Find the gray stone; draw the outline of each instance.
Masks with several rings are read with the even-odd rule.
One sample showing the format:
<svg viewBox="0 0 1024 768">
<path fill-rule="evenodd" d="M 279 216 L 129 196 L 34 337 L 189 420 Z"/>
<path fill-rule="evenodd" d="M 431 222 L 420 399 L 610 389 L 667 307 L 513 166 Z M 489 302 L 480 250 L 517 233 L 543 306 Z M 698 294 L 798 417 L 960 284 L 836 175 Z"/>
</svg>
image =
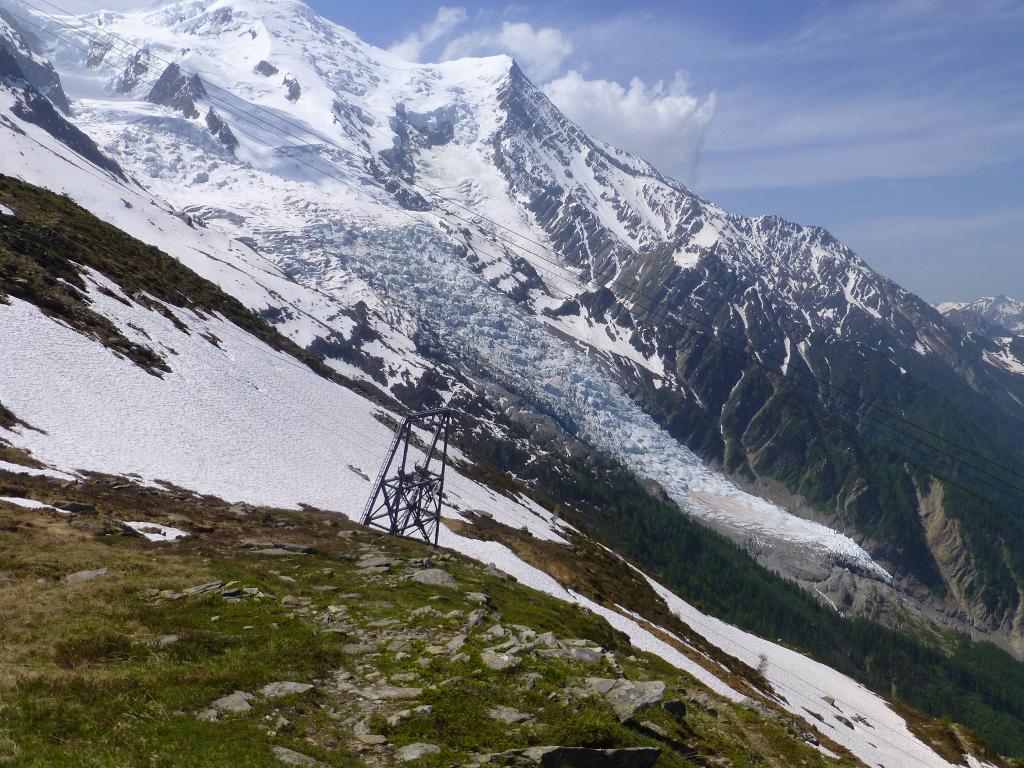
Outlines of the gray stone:
<svg viewBox="0 0 1024 768">
<path fill-rule="evenodd" d="M 175 634 L 167 634 L 159 637 L 154 640 L 153 643 L 156 647 L 162 648 L 167 647 L 176 643 L 180 640 L 179 636 Z"/>
<path fill-rule="evenodd" d="M 238 713 L 250 711 L 252 708 L 249 702 L 255 697 L 253 695 L 242 691 L 235 691 L 233 693 L 215 700 L 209 707 L 219 712 L 227 712 Z"/>
<path fill-rule="evenodd" d="M 558 648 L 558 638 L 556 637 L 554 632 L 546 632 L 542 635 L 537 635 L 537 644 L 547 648 Z"/>
<path fill-rule="evenodd" d="M 108 571 L 107 567 L 93 570 L 84 570 L 72 573 L 66 576 L 65 580 L 70 583 L 79 583 L 92 580 L 106 575 Z"/>
<path fill-rule="evenodd" d="M 591 664 L 600 662 L 603 657 L 603 653 L 601 649 L 581 647 L 570 649 L 570 658 L 573 660 Z"/>
<path fill-rule="evenodd" d="M 480 592 L 467 592 L 465 595 L 466 600 L 477 605 L 486 605 L 490 603 L 490 597 L 484 593 Z"/>
<path fill-rule="evenodd" d="M 379 746 L 387 743 L 387 739 L 385 736 L 378 734 L 357 734 L 355 739 L 364 744 L 370 746 Z"/>
<path fill-rule="evenodd" d="M 213 592 L 214 590 L 218 590 L 223 586 L 223 582 L 208 582 L 205 584 L 198 584 L 194 587 L 190 587 L 186 590 L 182 590 L 181 594 L 190 597 L 194 597 L 197 595 L 204 595 L 208 592 Z"/>
<path fill-rule="evenodd" d="M 422 689 L 415 687 L 398 687 L 383 685 L 373 685 L 361 691 L 364 697 L 375 700 L 391 700 L 417 698 L 422 694 Z"/>
<path fill-rule="evenodd" d="M 528 714 L 511 707 L 503 706 L 496 706 L 488 709 L 488 715 L 493 719 L 510 724 L 519 724 L 527 721 L 533 718 Z"/>
<path fill-rule="evenodd" d="M 459 586 L 456 580 L 446 571 L 434 568 L 417 571 L 410 576 L 411 580 L 420 584 L 458 590 Z"/>
<path fill-rule="evenodd" d="M 298 554 L 315 554 L 316 550 L 314 547 L 286 542 L 244 539 L 239 542 L 239 546 L 243 548 L 257 550 L 257 554 L 281 554 L 282 552 Z"/>
<path fill-rule="evenodd" d="M 660 749 L 649 747 L 636 747 L 624 749 L 595 749 L 580 747 L 543 746 L 512 750 L 487 756 L 483 764 L 489 765 L 522 766 L 539 766 L 543 768 L 650 768 L 654 765 L 661 753 Z"/>
<path fill-rule="evenodd" d="M 279 761 L 287 765 L 308 766 L 322 766 L 323 763 L 307 755 L 279 746 L 275 746 L 272 751 Z"/>
<path fill-rule="evenodd" d="M 503 670 L 508 669 L 517 664 L 519 660 L 513 655 L 488 651 L 484 651 L 481 655 L 481 661 L 487 667 L 494 670 Z"/>
<path fill-rule="evenodd" d="M 258 549 L 252 550 L 252 554 L 256 555 L 275 556 L 280 556 L 303 555 L 308 553 L 293 549 L 278 547 L 272 547 L 265 549 Z"/>
<path fill-rule="evenodd" d="M 267 684 L 260 691 L 261 695 L 267 698 L 276 698 L 303 693 L 313 689 L 312 684 L 288 681 L 278 681 Z"/>
<path fill-rule="evenodd" d="M 356 567 L 363 569 L 382 569 L 387 570 L 401 562 L 401 561 L 381 555 L 370 554 L 365 556 L 358 561 Z"/>
<path fill-rule="evenodd" d="M 612 680 L 601 678 L 588 678 L 585 682 L 587 687 L 603 696 L 614 709 L 620 720 L 624 721 L 633 717 L 641 710 L 661 702 L 667 685 L 662 681 L 631 681 L 623 679 Z"/>
<path fill-rule="evenodd" d="M 396 758 L 403 762 L 408 762 L 420 759 L 426 756 L 440 753 L 440 748 L 434 745 L 423 743 L 414 743 L 401 748 L 396 753 Z"/>
<path fill-rule="evenodd" d="M 350 643 L 342 646 L 342 651 L 347 654 L 354 655 L 361 655 L 377 651 L 379 647 L 377 643 Z"/>
</svg>

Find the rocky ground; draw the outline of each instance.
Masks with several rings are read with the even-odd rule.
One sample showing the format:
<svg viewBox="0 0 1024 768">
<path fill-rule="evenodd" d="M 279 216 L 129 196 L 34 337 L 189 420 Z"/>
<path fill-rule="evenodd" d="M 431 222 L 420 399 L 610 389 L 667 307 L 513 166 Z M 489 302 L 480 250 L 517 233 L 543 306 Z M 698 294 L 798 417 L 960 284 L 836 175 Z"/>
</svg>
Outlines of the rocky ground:
<svg viewBox="0 0 1024 768">
<path fill-rule="evenodd" d="M 850 758 L 826 756 L 801 724 L 759 704 L 731 705 L 661 660 L 636 650 L 602 619 L 524 587 L 492 567 L 414 542 L 387 537 L 315 510 L 292 512 L 233 505 L 173 488 L 144 488 L 123 479 L 94 476 L 71 481 L 1 471 L 0 536 L 0 764 L 15 766 L 423 765 L 604 766 L 816 766 L 857 764 Z M 189 534 L 171 541 L 148 541 L 168 528 Z"/>
</svg>

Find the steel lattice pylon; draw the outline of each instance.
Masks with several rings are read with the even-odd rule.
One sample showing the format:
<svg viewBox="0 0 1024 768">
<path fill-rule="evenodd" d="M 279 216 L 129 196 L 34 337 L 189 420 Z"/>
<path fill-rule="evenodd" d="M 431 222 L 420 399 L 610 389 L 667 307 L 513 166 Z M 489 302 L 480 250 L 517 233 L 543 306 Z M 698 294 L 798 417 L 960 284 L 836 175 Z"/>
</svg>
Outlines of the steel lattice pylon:
<svg viewBox="0 0 1024 768">
<path fill-rule="evenodd" d="M 437 544 L 440 523 L 451 413 L 446 407 L 407 415 L 395 437 L 379 473 L 362 519 L 362 524 L 384 530 L 393 535 L 406 536 L 418 532 L 428 543 Z M 422 457 L 410 457 L 410 442 L 414 425 L 432 434 Z M 413 455 L 419 454 L 419 450 L 413 447 Z"/>
</svg>

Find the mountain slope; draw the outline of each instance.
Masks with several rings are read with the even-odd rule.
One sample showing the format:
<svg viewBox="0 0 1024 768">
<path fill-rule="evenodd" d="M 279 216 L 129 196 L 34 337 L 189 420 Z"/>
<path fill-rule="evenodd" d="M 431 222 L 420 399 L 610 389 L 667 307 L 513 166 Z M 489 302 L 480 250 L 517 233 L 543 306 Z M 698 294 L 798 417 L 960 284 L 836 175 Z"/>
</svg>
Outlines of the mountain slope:
<svg viewBox="0 0 1024 768">
<path fill-rule="evenodd" d="M 303 354 L 216 289 L 167 257 L 153 252 L 149 263 L 140 255 L 152 251 L 81 212 L 72 203 L 4 178 L 0 193 L 6 212 L 0 220 L 2 280 L 3 406 L 19 420 L 0 433 L 24 458 L 0 466 L 9 494 L 39 495 L 41 489 L 17 476 L 20 471 L 43 478 L 44 494 L 102 481 L 103 474 L 122 477 L 114 492 L 138 483 L 266 504 L 329 506 L 348 516 L 358 516 L 374 466 L 366 463 L 368 448 L 384 450 L 390 430 L 375 418 L 376 406 L 303 364 Z M 914 736 L 901 716 L 840 674 L 699 614 L 664 590 L 637 602 L 636 595 L 607 593 L 615 570 L 630 570 L 614 557 L 602 568 L 600 593 L 582 581 L 571 592 L 510 548 L 474 531 L 478 519 L 514 532 L 533 546 L 566 548 L 563 563 L 576 570 L 575 557 L 594 545 L 520 494 L 504 495 L 473 482 L 462 472 L 449 475 L 450 528 L 442 534 L 446 545 L 499 565 L 529 586 L 584 605 L 627 634 L 636 646 L 659 654 L 728 700 L 762 696 L 754 669 L 761 652 L 779 667 L 767 673 L 784 694 L 768 692 L 767 704 L 803 716 L 801 706 L 817 706 L 817 687 L 827 680 L 833 698 L 871 724 L 822 735 L 842 746 L 881 758 L 909 750 L 923 765 L 947 765 Z M 884 746 L 868 746 L 868 727 L 893 729 Z M 733 647 L 712 661 L 707 655 L 719 642 Z M 173 298 L 161 293 L 164 281 L 177 292 Z M 90 254 L 93 266 L 72 260 Z M 309 409 L 301 412 L 289 404 L 300 402 Z M 602 592 L 611 605 L 594 602 Z M 619 604 L 650 618 L 639 619 Z M 704 640 L 704 623 L 714 630 Z M 805 691 L 805 680 L 818 681 Z"/>
<path fill-rule="evenodd" d="M 176 478 L 191 488 L 227 494 L 244 494 L 234 498 L 280 498 L 283 505 L 316 498 L 344 499 L 349 503 L 360 495 L 344 483 L 365 483 L 355 470 L 342 470 L 338 479 L 337 458 L 349 449 L 333 444 L 322 451 L 310 450 L 319 443 L 309 438 L 319 433 L 319 440 L 331 439 L 323 434 L 324 418 L 318 417 L 313 426 L 309 412 L 350 415 L 369 431 L 381 428 L 365 414 L 373 408 L 365 399 L 352 408 L 350 395 L 338 396 L 333 384 L 250 339 L 236 336 L 238 326 L 216 317 L 201 317 L 187 304 L 177 310 L 165 307 L 186 326 L 184 330 L 159 311 L 146 307 L 107 274 L 82 273 L 86 300 L 78 299 L 114 324 L 120 334 L 135 345 L 153 347 L 170 370 L 161 381 L 129 359 L 121 360 L 80 333 L 63 327 L 33 309 L 24 298 L 11 301 L 17 321 L 3 326 L 10 336 L 13 367 L 5 371 L 5 379 L 17 383 L 12 395 L 18 406 L 7 411 L 31 425 L 34 420 L 47 425 L 49 434 L 42 436 L 5 418 L 5 426 L 17 428 L 7 436 L 19 447 L 31 447 L 40 455 L 60 462 L 63 468 L 105 469 L 119 473 L 133 471 L 150 480 Z M 368 324 L 349 323 L 349 314 L 328 311 L 332 305 L 340 311 L 348 307 L 336 297 L 348 297 L 343 288 L 357 282 L 357 277 L 338 282 L 338 272 L 333 273 L 332 297 L 292 282 L 250 250 L 210 229 L 199 228 L 190 217 L 165 210 L 159 201 L 130 182 L 96 172 L 48 132 L 36 132 L 37 126 L 21 122 L 15 114 L 12 123 L 21 133 L 5 124 L 4 143 L 17 151 L 3 155 L 8 166 L 81 199 L 105 217 L 139 233 L 143 239 L 162 244 L 184 263 L 193 265 L 198 272 L 210 276 L 250 307 L 283 322 L 280 326 L 295 338 L 306 339 L 328 331 L 336 322 L 340 340 L 368 336 Z M 707 643 L 681 626 L 672 631 L 683 633 L 698 649 L 695 656 L 665 643 L 617 611 L 617 604 L 660 623 L 675 621 L 648 596 L 640 599 L 608 590 L 607 582 L 596 587 L 585 579 L 559 583 L 533 567 L 525 568 L 522 557 L 511 554 L 521 543 L 503 547 L 492 539 L 509 534 L 493 531 L 487 544 L 466 537 L 467 529 L 459 528 L 463 535 L 450 538 L 458 548 L 498 562 L 532 584 L 566 598 L 566 587 L 593 600 L 613 599 L 601 612 L 632 635 L 637 643 L 649 644 L 712 686 L 721 684 L 715 672 L 718 662 L 711 662 L 711 675 L 706 665 Z M 482 301 L 476 305 L 455 304 L 458 310 L 474 309 L 492 325 L 483 326 L 489 333 L 481 339 L 468 332 L 462 337 L 476 349 L 506 343 L 511 322 L 516 330 L 525 334 L 523 347 L 511 349 L 505 368 L 523 364 L 523 352 L 534 351 L 537 371 L 552 361 L 565 360 L 564 367 L 544 383 L 556 393 L 560 371 L 571 370 L 596 396 L 609 380 L 600 378 L 600 372 L 584 367 L 538 329 L 526 326 L 505 301 Z M 483 436 L 506 429 L 514 445 L 502 444 L 497 450 L 512 453 L 546 434 L 561 434 L 511 389 L 502 389 L 493 373 L 481 370 L 475 383 L 494 397 L 490 410 L 471 430 L 495 451 L 494 441 Z M 415 272 L 424 278 L 430 275 L 441 286 L 452 286 L 448 296 L 464 301 L 479 294 L 479 283 L 464 273 L 450 271 L 430 234 L 384 231 L 375 235 L 377 240 L 349 241 L 353 250 L 366 249 L 361 258 L 379 257 L 370 246 L 379 245 L 399 257 L 411 243 L 422 243 L 432 271 Z M 921 750 L 916 738 L 905 737 L 907 724 L 873 696 L 817 664 L 812 664 L 799 677 L 832 681 L 827 684 L 834 691 L 858 690 L 871 702 L 870 723 L 877 717 L 885 718 L 886 728 L 896 729 L 898 746 L 868 746 L 868 725 L 841 736 L 869 759 L 891 760 L 904 749 Z M 565 536 L 564 525 L 555 523 L 548 513 L 524 499 L 521 486 L 512 500 L 485 491 L 483 507 L 477 499 L 465 505 L 465 512 L 478 507 L 488 511 L 511 532 L 524 524 L 541 543 Z M 387 340 L 402 339 L 393 329 L 402 324 L 402 304 L 390 304 L 377 299 L 382 332 L 368 342 L 400 370 L 412 370 L 410 361 L 424 360 L 417 350 L 388 347 L 378 341 L 387 333 Z M 699 544 L 706 557 L 710 551 L 727 563 L 738 563 L 741 556 L 711 536 L 697 537 L 667 504 L 661 508 L 673 518 L 675 542 L 687 537 Z M 769 656 L 778 653 L 779 669 L 770 671 L 783 687 L 800 689 L 792 673 L 794 665 L 803 671 L 806 660 L 775 646 L 766 646 Z M 405 326 L 415 328 L 416 346 L 444 358 L 443 333 L 431 337 L 425 323 Z M 223 420 L 197 414 L 184 385 L 203 394 L 212 413 L 224 413 Z M 86 395 L 52 367 L 71 360 L 82 364 L 75 374 L 80 385 L 88 384 Z M 281 457 L 281 467 L 303 467 L 303 472 L 290 475 L 267 473 L 263 454 Z M 449 396 L 466 398 L 465 384 L 456 379 L 441 379 L 440 391 Z M 392 394 L 404 393 L 407 398 L 429 396 L 436 383 L 424 390 L 403 391 L 401 379 L 389 383 Z M 693 479 L 723 485 L 693 462 L 687 465 Z M 99 413 L 84 420 L 94 428 L 82 429 L 79 413 L 95 407 L 95 393 L 101 393 Z M 27 218 L 29 212 L 17 198 L 6 197 L 5 209 Z M 621 505 L 626 486 L 621 482 L 602 491 Z M 590 461 L 582 445 L 563 435 L 556 439 Z M 289 416 L 287 408 L 295 409 L 294 392 L 302 392 L 311 410 L 299 409 Z M 590 428 L 614 435 L 617 424 L 591 421 Z M 122 406 L 126 400 L 150 406 L 148 413 L 133 413 Z M 418 266 L 415 261 L 395 259 L 395 275 Z M 371 380 L 372 363 L 361 360 L 368 372 L 348 365 L 347 371 Z M 979 682 L 979 695 L 988 704 L 994 691 L 988 682 Z M 738 631 L 731 638 L 742 647 L 754 644 L 753 637 Z M 125 447 L 124 430 L 135 424 L 133 452 Z M 51 402 L 81 403 L 82 407 L 53 412 Z M 623 565 L 605 562 L 597 574 L 622 572 Z M 525 468 L 539 466 L 537 450 L 525 453 Z M 501 419 L 502 415 L 523 418 L 532 431 L 521 432 L 521 423 Z M 562 562 L 567 552 L 540 559 L 540 563 Z M 931 657 L 944 676 L 949 672 L 941 656 Z M 923 763 L 940 765 L 926 749 L 919 758 Z M 39 391 L 40 380 L 60 389 L 62 397 L 50 390 Z M 568 410 L 552 397 L 552 412 L 563 414 Z M 456 509 L 465 502 L 458 488 L 452 498 Z M 224 432 L 233 423 L 247 427 L 238 434 Z M 800 700 L 813 709 L 817 701 L 798 699 L 786 705 L 796 708 Z M 556 463 L 553 474 L 565 477 L 567 468 Z M 779 588 L 764 573 L 752 577 Z M 367 288 L 355 295 L 375 299 L 372 289 Z M 431 373 L 442 369 L 436 358 L 429 362 Z M 180 362 L 167 348 L 188 353 Z M 600 550 L 583 549 L 593 563 Z M 328 357 L 330 365 L 341 368 L 344 360 Z M 187 435 L 193 445 L 173 443 Z M 353 466 L 361 467 L 361 458 L 353 456 Z M 746 665 L 759 663 L 755 652 Z M 451 313 L 451 306 L 430 304 Z M 364 455 L 368 442 L 362 441 L 360 457 Z M 284 233 L 278 233 L 279 243 L 286 244 Z M 467 404 L 479 408 L 485 406 L 478 401 Z M 196 140 L 202 134 L 187 129 Z M 419 293 L 421 300 L 436 298 Z M 488 477 L 501 477 L 490 469 Z M 859 711 L 867 705 L 860 703 L 854 705 Z M 949 705 L 949 697 L 937 697 Z M 500 485 L 505 488 L 509 481 L 506 477 Z M 375 317 L 368 311 L 360 317 Z M 275 392 L 281 396 L 275 405 Z M 441 311 L 436 317 L 446 319 Z"/>
<path fill-rule="evenodd" d="M 171 4 L 152 11 L 91 16 L 78 33 L 42 19 L 66 39 L 51 48 L 59 69 L 75 73 L 78 123 L 159 194 L 211 225 L 248 240 L 288 275 L 347 304 L 353 283 L 394 311 L 377 325 L 382 334 L 415 339 L 432 362 L 382 377 L 379 368 L 413 354 L 357 354 L 315 330 L 311 344 L 338 369 L 385 386 L 396 398 L 447 397 L 452 379 L 481 369 L 581 438 L 661 484 L 680 507 L 735 539 L 761 559 L 848 610 L 863 611 L 876 593 L 885 605 L 870 614 L 888 622 L 908 608 L 928 621 L 986 636 L 1020 652 L 1024 622 L 1020 551 L 1000 552 L 991 542 L 1020 540 L 1021 522 L 1001 508 L 1015 504 L 1016 490 L 893 431 L 905 426 L 876 408 L 865 417 L 852 393 L 1019 471 L 1024 384 L 994 342 L 970 336 L 870 268 L 825 232 L 773 219 L 733 217 L 638 159 L 591 139 L 553 106 L 507 57 L 412 66 L 376 49 L 297 2 L 274 4 L 253 1 Z M 781 384 L 763 368 L 707 340 L 710 327 L 797 379 L 797 386 Z M 892 459 L 890 450 L 995 500 L 992 506 Z M 966 546 L 970 556 L 958 563 L 944 541 Z M 374 340 L 351 336 L 373 351 Z"/>
</svg>

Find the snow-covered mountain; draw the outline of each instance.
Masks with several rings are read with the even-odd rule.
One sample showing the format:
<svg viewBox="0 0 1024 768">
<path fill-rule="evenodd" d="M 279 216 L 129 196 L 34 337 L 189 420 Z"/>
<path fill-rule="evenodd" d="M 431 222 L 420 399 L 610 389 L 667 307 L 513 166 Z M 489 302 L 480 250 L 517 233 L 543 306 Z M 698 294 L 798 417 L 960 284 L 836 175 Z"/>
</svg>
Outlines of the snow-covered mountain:
<svg viewBox="0 0 1024 768">
<path fill-rule="evenodd" d="M 945 316 L 956 316 L 982 323 L 988 327 L 990 335 L 997 335 L 1001 329 L 1002 335 L 1024 335 L 1024 302 L 1002 295 L 991 297 L 982 297 L 969 302 L 948 302 L 937 305 L 937 309 Z"/>
<path fill-rule="evenodd" d="M 9 24 L 0 52 L 0 172 L 63 193 L 115 227 L 159 248 L 267 321 L 296 346 L 289 351 L 221 312 L 128 290 L 103 271 L 82 270 L 76 296 L 91 320 L 68 323 L 12 290 L 3 312 L 0 403 L 24 424 L 0 421 L 0 438 L 57 472 L 101 471 L 235 499 L 286 506 L 305 503 L 357 516 L 388 432 L 375 416 L 408 405 L 449 401 L 474 416 L 474 432 L 522 447 L 525 458 L 512 472 L 527 481 L 546 453 L 587 458 L 595 447 L 659 486 L 681 509 L 744 543 L 753 555 L 812 587 L 838 609 L 880 615 L 898 609 L 1010 636 L 1016 608 L 986 606 L 987 614 L 969 615 L 975 595 L 951 579 L 952 598 L 939 606 L 889 570 L 912 572 L 882 526 L 868 527 L 819 502 L 820 489 L 790 489 L 758 460 L 792 449 L 772 434 L 753 446 L 748 427 L 787 393 L 763 395 L 744 365 L 714 353 L 682 318 L 695 311 L 714 325 L 784 355 L 778 365 L 822 372 L 871 341 L 892 353 L 886 375 L 901 379 L 919 358 L 937 367 L 974 349 L 978 386 L 1007 391 L 1002 369 L 982 357 L 987 350 L 868 267 L 825 233 L 776 220 L 732 217 L 638 159 L 595 141 L 567 121 L 506 57 L 414 66 L 373 48 L 296 2 L 185 2 L 132 13 L 90 15 L 77 31 L 11 4 L 12 24 L 39 28 L 35 44 Z M 947 766 L 880 698 L 820 664 L 708 618 L 664 590 L 670 608 L 727 652 L 757 666 L 763 652 L 788 710 L 802 717 L 823 684 L 870 723 L 829 727 L 829 735 L 868 763 Z M 713 668 L 617 606 L 590 603 L 496 542 L 483 543 L 445 531 L 445 544 L 498 564 L 529 584 L 584 604 L 710 686 L 723 686 Z M 451 519 L 466 523 L 478 509 L 543 541 L 560 540 L 568 527 L 521 492 L 511 498 L 481 484 L 470 463 L 453 479 Z M 14 48 L 44 69 L 51 60 L 70 101 L 64 113 L 20 67 Z M 845 513 L 857 512 L 871 478 L 867 459 L 853 468 Z M 946 543 L 962 535 L 940 504 L 928 507 Z M 816 456 L 810 470 L 826 474 L 832 460 Z M 17 222 L 17 201 L 8 200 L 0 214 Z M 958 577 L 978 572 L 961 558 Z M 723 441 L 716 448 L 694 424 Z M 849 366 L 838 380 L 858 382 Z"/>
<path fill-rule="evenodd" d="M 1021 636 L 1020 588 L 1011 565 L 995 562 L 992 578 L 976 579 L 977 565 L 964 571 L 922 522 L 928 482 L 908 471 L 894 478 L 889 455 L 861 442 L 862 431 L 884 446 L 908 442 L 911 460 L 959 477 L 944 458 L 862 408 L 849 392 L 989 453 L 1019 453 L 1024 383 L 1001 345 L 946 323 L 934 309 L 875 272 L 829 233 L 768 217 L 734 217 L 635 157 L 593 139 L 559 112 L 507 56 L 413 65 L 362 42 L 353 32 L 320 18 L 301 2 L 177 2 L 135 12 L 98 12 L 73 21 L 34 16 L 16 3 L 10 13 L 35 24 L 74 104 L 74 122 L 152 192 L 209 228 L 240 239 L 316 298 L 286 301 L 265 295 L 245 301 L 342 374 L 368 382 L 407 404 L 425 395 L 446 401 L 465 391 L 465 377 L 488 379 L 522 399 L 521 419 L 531 424 L 539 413 L 659 484 L 680 507 L 740 542 L 762 561 L 822 593 L 843 609 L 862 610 L 881 594 L 883 619 L 911 606 L 932 620 L 1000 638 Z M 992 534 L 991 523 L 946 499 L 939 510 L 965 547 Z M 997 535 L 1010 536 L 1014 525 L 999 518 Z M 728 340 L 729 349 L 707 338 L 709 328 Z M 780 382 L 765 370 L 784 371 L 793 381 Z"/>
<path fill-rule="evenodd" d="M 358 520 L 378 461 L 393 434 L 385 421 L 399 415 L 318 369 L 315 362 L 193 271 L 113 227 L 105 228 L 70 202 L 0 176 L 0 462 L 0 484 L 9 476 L 41 476 L 72 485 L 100 473 L 120 478 L 119 489 L 135 483 L 261 505 L 321 507 Z M 831 759 L 837 748 L 867 763 L 952 768 L 933 742 L 916 734 L 917 720 L 834 669 L 706 615 L 645 575 L 641 579 L 657 602 L 646 608 L 614 594 L 599 602 L 564 586 L 565 568 L 545 570 L 498 541 L 481 540 L 471 533 L 476 519 L 566 551 L 580 545 L 580 533 L 520 492 L 475 481 L 473 464 L 452 450 L 459 467 L 448 472 L 442 545 L 494 565 L 526 585 L 602 616 L 637 648 L 657 654 L 690 676 L 693 685 L 775 717 L 778 711 L 802 723 L 800 733 Z M 179 255 L 252 302 L 264 301 L 267 284 L 285 296 L 293 285 L 240 243 L 197 227 L 113 172 L 96 169 L 29 121 L 4 125 L 3 143 L 24 158 L 23 170 L 82 193 L 93 206 L 154 237 L 158 232 L 180 246 Z M 662 609 L 690 633 L 686 638 L 651 623 Z M 971 751 L 966 758 L 975 767 L 996 766 Z M 4 501 L 31 507 L 31 500 L 5 497 Z M 614 555 L 617 567 L 631 573 L 632 567 Z M 78 188 L 89 177 L 90 193 Z"/>
</svg>

